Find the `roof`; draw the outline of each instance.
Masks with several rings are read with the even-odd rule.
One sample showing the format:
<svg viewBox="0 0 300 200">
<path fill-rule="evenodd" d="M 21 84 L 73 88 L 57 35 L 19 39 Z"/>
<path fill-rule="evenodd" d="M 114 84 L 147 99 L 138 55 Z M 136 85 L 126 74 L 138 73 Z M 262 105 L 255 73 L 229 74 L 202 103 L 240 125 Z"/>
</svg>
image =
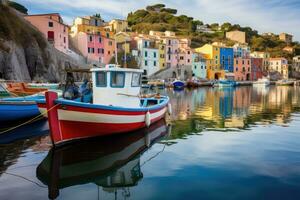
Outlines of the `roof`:
<svg viewBox="0 0 300 200">
<path fill-rule="evenodd" d="M 287 59 L 283 57 L 280 57 L 276 58 L 269 58 L 269 60 L 283 60 L 283 59 L 287 60 Z"/>
<path fill-rule="evenodd" d="M 47 13 L 45 14 L 40 14 L 28 15 L 24 16 L 24 18 L 29 17 L 33 17 L 48 16 L 57 16 L 62 20 L 60 21 L 59 21 L 52 19 L 51 20 L 55 21 L 65 26 L 69 26 L 68 27 L 70 26 L 64 23 L 63 24 L 63 20 L 59 13 Z"/>
</svg>

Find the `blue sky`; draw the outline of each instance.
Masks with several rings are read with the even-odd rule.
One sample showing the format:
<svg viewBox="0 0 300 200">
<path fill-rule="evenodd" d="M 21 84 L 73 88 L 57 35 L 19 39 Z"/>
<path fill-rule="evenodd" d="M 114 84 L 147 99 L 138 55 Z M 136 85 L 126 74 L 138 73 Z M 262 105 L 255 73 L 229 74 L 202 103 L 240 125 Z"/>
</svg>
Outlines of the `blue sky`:
<svg viewBox="0 0 300 200">
<path fill-rule="evenodd" d="M 300 19 L 299 15 L 300 11 L 300 0 L 212 0 L 163 0 L 159 1 L 155 0 L 15 0 L 18 2 L 26 6 L 31 14 L 53 12 L 60 12 L 66 23 L 71 24 L 74 17 L 79 16 L 91 15 L 95 13 L 101 13 L 104 19 L 108 20 L 114 18 L 124 18 L 128 12 L 156 3 L 163 3 L 167 5 L 167 7 L 175 8 L 178 10 L 178 14 L 185 14 L 201 20 L 205 23 L 222 23 L 224 22 L 237 23 L 243 26 L 249 26 L 257 30 L 261 33 L 266 32 L 275 32 L 273 33 L 287 32 L 293 34 L 296 40 L 300 41 Z"/>
</svg>

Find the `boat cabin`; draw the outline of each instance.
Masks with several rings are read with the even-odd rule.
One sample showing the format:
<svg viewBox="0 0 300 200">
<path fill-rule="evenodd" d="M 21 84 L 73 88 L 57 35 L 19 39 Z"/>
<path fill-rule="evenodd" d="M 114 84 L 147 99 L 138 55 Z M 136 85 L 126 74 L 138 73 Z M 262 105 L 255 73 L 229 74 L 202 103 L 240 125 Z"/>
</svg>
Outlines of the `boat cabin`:
<svg viewBox="0 0 300 200">
<path fill-rule="evenodd" d="M 114 106 L 124 107 L 131 108 L 136 108 L 140 106 L 141 102 L 139 97 L 141 84 L 141 75 L 143 71 L 138 69 L 120 68 L 113 64 L 109 64 L 104 68 L 95 68 L 91 69 L 92 74 L 93 86 L 93 103 L 96 104 Z"/>
</svg>

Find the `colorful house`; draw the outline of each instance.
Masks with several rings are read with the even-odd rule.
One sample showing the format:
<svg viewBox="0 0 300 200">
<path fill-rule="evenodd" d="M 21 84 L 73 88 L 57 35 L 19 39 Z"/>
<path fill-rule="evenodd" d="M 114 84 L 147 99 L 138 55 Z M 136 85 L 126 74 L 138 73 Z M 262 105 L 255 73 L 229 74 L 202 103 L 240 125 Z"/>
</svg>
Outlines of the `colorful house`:
<svg viewBox="0 0 300 200">
<path fill-rule="evenodd" d="M 220 49 L 218 46 L 210 45 L 212 44 L 207 44 L 202 47 L 198 48 L 195 49 L 195 51 L 200 53 L 205 54 L 207 70 L 207 78 L 211 80 L 220 79 L 224 79 L 225 75 L 225 71 L 220 68 Z"/>
<path fill-rule="evenodd" d="M 204 57 L 205 56 L 199 53 L 195 52 L 192 55 L 192 70 L 194 75 L 198 78 L 202 79 L 206 79 L 207 74 L 206 65 L 206 61 Z"/>
<path fill-rule="evenodd" d="M 117 47 L 118 51 L 127 52 L 125 53 L 130 53 L 131 51 L 131 49 L 130 48 L 132 39 L 129 34 L 128 34 L 124 32 L 118 32 L 114 37 L 117 44 Z"/>
<path fill-rule="evenodd" d="M 270 53 L 266 52 L 255 51 L 253 52 L 249 55 L 253 58 L 263 58 L 263 71 L 268 71 L 269 69 L 269 63 Z"/>
<path fill-rule="evenodd" d="M 165 52 L 166 54 L 165 47 L 166 45 L 164 44 L 162 40 L 160 42 L 159 40 L 156 44 L 157 47 L 159 51 L 159 68 L 162 69 L 166 67 L 166 58 L 165 54 L 166 56 Z"/>
<path fill-rule="evenodd" d="M 124 32 L 128 30 L 128 24 L 127 20 L 115 19 L 114 19 L 109 22 L 109 26 L 110 30 L 114 32 L 115 33 Z"/>
<path fill-rule="evenodd" d="M 65 53 L 67 53 L 69 49 L 69 40 L 68 29 L 69 27 L 65 24 L 64 24 L 62 19 L 60 15 L 57 13 L 51 13 L 49 14 L 28 15 L 24 16 L 24 18 L 28 21 L 34 26 L 41 32 L 42 32 L 45 37 L 48 41 L 50 43 L 57 49 Z"/>
<path fill-rule="evenodd" d="M 138 59 L 139 66 L 144 70 L 144 75 L 149 76 L 153 74 L 159 70 L 159 51 L 156 47 L 155 49 L 155 42 L 147 38 L 142 37 L 139 37 L 135 38 L 137 41 L 137 46 L 138 50 L 137 51 L 133 51 L 133 55 L 137 57 Z"/>
<path fill-rule="evenodd" d="M 115 42 L 113 39 L 105 37 L 104 35 L 99 34 L 93 34 L 82 32 L 80 32 L 73 37 L 71 38 L 75 47 L 90 61 L 99 62 L 103 64 L 109 64 L 111 60 L 115 53 Z"/>
<path fill-rule="evenodd" d="M 225 72 L 233 72 L 234 70 L 233 68 L 234 54 L 233 48 L 225 47 L 220 47 L 220 61 L 221 69 L 225 70 Z"/>
<path fill-rule="evenodd" d="M 249 58 L 235 58 L 234 61 L 234 72 L 235 80 L 238 81 L 250 81 L 251 79 L 251 59 Z"/>
<path fill-rule="evenodd" d="M 244 44 L 240 44 L 238 43 L 234 45 L 233 48 L 234 54 L 234 58 L 238 58 L 241 57 L 245 58 L 249 58 L 250 56 L 251 51 L 249 46 Z"/>
<path fill-rule="evenodd" d="M 269 69 L 270 72 L 279 72 L 282 76 L 283 79 L 288 79 L 288 75 L 289 71 L 288 68 L 288 63 L 287 59 L 283 58 L 270 58 L 269 61 L 270 64 Z"/>
<path fill-rule="evenodd" d="M 176 67 L 178 66 L 178 62 L 179 44 L 179 39 L 178 39 L 174 37 L 165 37 L 164 39 L 165 49 L 166 61 L 166 66 L 169 67 Z"/>
<path fill-rule="evenodd" d="M 255 81 L 263 77 L 263 58 L 251 58 L 251 80 Z"/>
</svg>

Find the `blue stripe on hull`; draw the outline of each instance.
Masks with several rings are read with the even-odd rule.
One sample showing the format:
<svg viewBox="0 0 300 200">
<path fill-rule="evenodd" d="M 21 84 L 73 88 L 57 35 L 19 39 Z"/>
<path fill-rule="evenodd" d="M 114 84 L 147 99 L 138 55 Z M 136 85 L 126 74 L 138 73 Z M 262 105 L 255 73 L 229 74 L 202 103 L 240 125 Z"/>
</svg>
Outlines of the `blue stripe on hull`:
<svg viewBox="0 0 300 200">
<path fill-rule="evenodd" d="M 26 118 L 34 117 L 40 114 L 40 113 L 36 104 L 34 103 L 32 104 L 0 104 L 0 121 L 11 121 L 20 120 Z"/>
</svg>

